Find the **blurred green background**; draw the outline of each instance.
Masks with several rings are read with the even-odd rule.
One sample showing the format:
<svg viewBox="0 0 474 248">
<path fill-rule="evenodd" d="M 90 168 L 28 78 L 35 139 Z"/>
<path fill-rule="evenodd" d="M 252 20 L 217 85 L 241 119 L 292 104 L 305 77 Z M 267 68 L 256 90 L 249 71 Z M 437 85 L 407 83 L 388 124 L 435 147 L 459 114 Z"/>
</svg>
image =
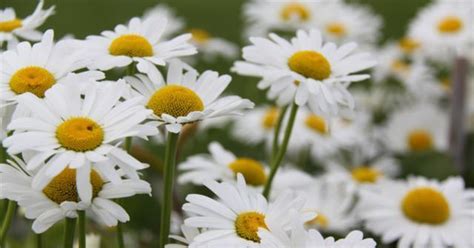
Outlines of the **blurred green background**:
<svg viewBox="0 0 474 248">
<path fill-rule="evenodd" d="M 56 5 L 56 14 L 48 19 L 41 29 L 45 30 L 50 28 L 54 29 L 57 38 L 70 34 L 82 39 L 91 34 L 98 34 L 104 30 L 111 30 L 118 24 L 127 22 L 130 18 L 142 15 L 145 10 L 158 4 L 164 3 L 176 10 L 177 14 L 185 19 L 188 28 L 203 28 L 215 36 L 222 37 L 242 46 L 246 43 L 246 37 L 242 37 L 242 28 L 244 24 L 241 14 L 243 0 L 89 0 L 45 0 L 45 6 Z M 154 172 L 147 171 L 146 176 L 148 181 L 157 182 L 154 188 L 155 199 L 147 196 L 139 196 L 125 201 L 125 205 L 131 216 L 132 221 L 126 225 L 126 232 L 137 234 L 140 241 L 138 247 L 151 247 L 159 224 L 159 203 L 157 199 L 160 189 L 159 157 L 150 156 L 150 154 L 162 154 L 162 147 L 158 145 L 149 147 L 144 150 L 136 149 L 136 154 L 157 168 Z M 363 4 L 369 6 L 384 19 L 383 37 L 381 42 L 402 37 L 409 22 L 414 16 L 419 8 L 430 2 L 429 0 L 354 0 L 350 2 Z M 419 174 L 431 177 L 442 178 L 454 174 L 449 157 L 445 155 L 436 153 L 429 153 L 410 156 L 400 157 L 404 170 L 404 174 Z M 231 140 L 228 136 L 228 130 L 212 130 L 204 136 L 198 136 L 188 141 L 181 154 L 181 158 L 191 154 L 206 152 L 208 143 L 212 140 L 217 140 L 240 156 L 248 156 L 258 159 L 266 159 L 262 147 L 249 147 Z M 250 99 L 258 104 L 265 102 L 265 93 L 256 89 L 256 79 L 240 77 L 236 75 L 232 75 L 234 79 L 227 91 Z M 32 247 L 34 238 L 28 228 L 31 222 L 17 218 L 9 237 L 16 244 L 12 247 Z M 36 5 L 36 1 L 30 0 L 0 0 L 0 9 L 7 7 L 14 7 L 19 17 L 24 17 L 33 11 Z M 60 244 L 62 239 L 62 227 L 60 223 L 46 233 L 45 239 L 47 243 L 46 248 L 53 248 Z M 225 60 L 219 60 L 211 64 L 201 63 L 197 66 L 198 70 L 211 69 L 224 73 L 228 73 L 232 63 Z M 115 247 L 114 229 L 104 230 L 97 226 L 91 224 L 88 229 L 102 234 L 106 242 L 102 242 L 102 247 Z M 468 150 L 472 165 L 474 148 L 471 141 Z M 186 187 L 184 191 L 190 190 Z"/>
</svg>

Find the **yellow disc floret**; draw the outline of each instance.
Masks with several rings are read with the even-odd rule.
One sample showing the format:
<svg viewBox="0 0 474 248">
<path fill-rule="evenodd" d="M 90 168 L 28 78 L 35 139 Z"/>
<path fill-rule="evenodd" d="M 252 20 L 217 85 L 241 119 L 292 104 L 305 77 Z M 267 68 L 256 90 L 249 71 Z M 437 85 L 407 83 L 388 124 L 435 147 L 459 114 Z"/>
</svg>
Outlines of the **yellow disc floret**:
<svg viewBox="0 0 474 248">
<path fill-rule="evenodd" d="M 16 29 L 22 27 L 22 21 L 18 19 L 12 19 L 14 20 L 4 21 L 0 21 L 0 32 L 11 32 Z"/>
<path fill-rule="evenodd" d="M 421 129 L 417 129 L 410 132 L 407 138 L 407 142 L 409 147 L 412 151 L 424 151 L 432 149 L 434 146 L 434 142 L 432 134 L 427 130 Z"/>
<path fill-rule="evenodd" d="M 312 114 L 308 115 L 305 120 L 305 125 L 312 130 L 319 133 L 320 134 L 327 134 L 329 130 L 328 131 L 328 126 L 324 118 L 318 115 Z"/>
<path fill-rule="evenodd" d="M 262 125 L 264 129 L 273 129 L 275 126 L 279 117 L 279 112 L 277 108 L 270 108 L 270 109 L 266 111 L 263 117 L 262 121 Z"/>
<path fill-rule="evenodd" d="M 236 233 L 242 238 L 255 242 L 260 243 L 260 238 L 257 233 L 259 228 L 263 228 L 268 229 L 265 222 L 265 217 L 263 214 L 256 212 L 243 212 L 245 213 L 240 213 L 237 217 L 235 221 L 235 225 Z"/>
<path fill-rule="evenodd" d="M 406 194 L 402 201 L 401 208 L 406 217 L 417 223 L 426 224 L 437 225 L 442 224 L 448 220 L 450 216 L 450 208 L 447 200 L 444 195 L 440 192 L 436 190 L 429 187 L 420 187 L 413 189 Z"/>
<path fill-rule="evenodd" d="M 28 66 L 30 67 L 25 67 L 15 72 L 11 78 L 9 84 L 11 90 L 17 94 L 22 94 L 28 92 L 32 93 L 41 98 L 43 98 L 46 91 L 54 85 L 56 81 L 53 75 L 47 70 L 41 67 L 35 66 Z"/>
<path fill-rule="evenodd" d="M 442 20 L 438 22 L 438 27 L 437 25 L 438 30 L 442 33 L 448 33 L 450 34 L 459 32 L 463 27 L 463 22 L 459 17 L 453 16 L 447 16 L 442 19 Z"/>
<path fill-rule="evenodd" d="M 167 114 L 174 117 L 185 116 L 194 111 L 200 111 L 204 110 L 204 105 L 201 99 L 195 92 L 190 89 L 183 86 L 175 85 L 168 85 L 161 88 L 154 93 L 147 103 L 147 107 L 153 111 L 155 115 L 160 116 L 163 114 Z"/>
<path fill-rule="evenodd" d="M 381 175 L 380 171 L 374 168 L 372 168 L 368 166 L 361 166 L 355 168 L 351 171 L 352 177 L 354 180 L 360 183 L 375 183 Z"/>
<path fill-rule="evenodd" d="M 299 20 L 306 21 L 310 18 L 311 14 L 309 9 L 304 5 L 299 3 L 289 3 L 282 8 L 280 14 L 281 18 L 286 21 L 291 20 L 291 18 L 295 17 L 299 19 Z"/>
<path fill-rule="evenodd" d="M 76 169 L 65 168 L 62 172 L 52 179 L 52 181 L 43 189 L 43 193 L 50 199 L 58 204 L 60 204 L 66 201 L 79 202 L 79 197 L 77 189 L 76 178 Z M 92 196 L 93 198 L 97 197 L 99 193 L 102 189 L 104 182 L 100 176 L 95 170 L 91 170 L 90 175 L 90 182 L 92 186 Z"/>
<path fill-rule="evenodd" d="M 56 137 L 58 141 L 64 148 L 78 152 L 83 152 L 93 150 L 101 145 L 104 139 L 104 133 L 103 129 L 99 124 L 92 120 L 88 118 L 84 117 L 75 117 L 67 120 L 62 123 L 57 127 L 56 132 Z"/>
<path fill-rule="evenodd" d="M 153 55 L 153 47 L 147 39 L 140 35 L 130 34 L 126 34 L 128 35 L 123 35 L 118 37 L 113 40 L 109 47 L 109 53 L 112 55 L 119 56 L 124 55 L 122 56 L 137 57 L 148 57 Z"/>
<path fill-rule="evenodd" d="M 240 158 L 229 164 L 229 168 L 237 175 L 237 173 L 241 173 L 244 177 L 247 184 L 254 186 L 260 186 L 266 183 L 266 176 L 264 168 L 262 164 L 255 160 L 247 158 Z"/>
<path fill-rule="evenodd" d="M 327 228 L 329 225 L 329 221 L 327 217 L 323 214 L 318 212 L 316 217 L 313 219 L 307 222 L 306 223 L 306 224 L 320 226 L 318 227 Z"/>
<path fill-rule="evenodd" d="M 323 80 L 328 78 L 331 74 L 331 66 L 329 62 L 321 53 L 313 51 L 306 50 L 304 51 L 300 51 L 293 54 L 288 60 L 288 65 L 291 70 L 300 74 L 306 77 L 311 78 L 317 80 Z"/>
<path fill-rule="evenodd" d="M 417 41 L 411 38 L 405 37 L 400 40 L 398 44 L 401 50 L 406 53 L 409 54 L 413 53 L 416 50 L 420 47 L 420 43 Z"/>
<path fill-rule="evenodd" d="M 334 36 L 339 37 L 343 37 L 347 32 L 346 27 L 341 23 L 337 22 L 333 22 L 326 25 L 326 31 Z"/>
<path fill-rule="evenodd" d="M 198 29 L 194 28 L 196 29 L 191 29 L 190 32 L 192 36 L 192 38 L 196 43 L 203 44 L 210 40 L 211 36 L 206 30 L 200 29 Z"/>
</svg>

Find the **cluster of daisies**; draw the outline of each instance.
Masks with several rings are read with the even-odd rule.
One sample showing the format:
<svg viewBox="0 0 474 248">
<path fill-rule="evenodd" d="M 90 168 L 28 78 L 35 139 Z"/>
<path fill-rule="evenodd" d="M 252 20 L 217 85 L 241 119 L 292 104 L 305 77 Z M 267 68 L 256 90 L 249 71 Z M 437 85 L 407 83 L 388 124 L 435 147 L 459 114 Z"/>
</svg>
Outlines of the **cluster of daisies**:
<svg viewBox="0 0 474 248">
<path fill-rule="evenodd" d="M 0 11 L 0 136 L 4 150 L 0 172 L 0 248 L 4 243 L 18 204 L 24 217 L 33 220 L 32 231 L 40 235 L 59 222 L 79 219 L 79 247 L 100 247 L 100 236 L 85 236 L 84 215 L 91 222 L 108 227 L 117 227 L 118 247 L 125 247 L 121 225 L 131 219 L 119 200 L 141 194 L 160 197 L 160 233 L 153 233 L 153 240 L 159 240 L 159 247 L 351 248 L 369 248 L 396 244 L 400 247 L 474 247 L 474 191 L 466 187 L 462 177 L 451 177 L 441 181 L 418 176 L 404 176 L 399 157 L 431 153 L 448 154 L 453 68 L 453 60 L 473 62 L 474 58 L 464 56 L 474 51 L 474 16 L 472 3 L 438 0 L 423 8 L 411 23 L 405 37 L 378 47 L 383 20 L 366 6 L 336 1 L 271 0 L 250 0 L 242 6 L 249 43 L 242 49 L 242 60 L 235 61 L 230 72 L 258 79 L 257 88 L 266 91 L 267 103 L 257 106 L 250 100 L 223 93 L 232 81 L 231 76 L 208 70 L 199 73 L 193 66 L 219 57 L 233 61 L 239 56 L 237 46 L 198 27 L 190 27 L 167 6 L 160 5 L 114 28 L 82 39 L 56 38 L 53 30 L 41 32 L 36 29 L 55 11 L 53 6 L 45 10 L 41 0 L 33 14 L 21 20 L 10 7 Z M 179 158 L 179 149 L 189 136 L 203 135 L 216 129 L 246 147 L 262 149 L 257 159 L 212 140 L 208 144 L 208 153 Z M 163 162 L 163 182 L 156 188 L 153 181 L 144 179 L 150 166 L 132 155 L 132 146 L 157 143 L 165 147 L 164 154 L 156 154 Z M 190 184 L 208 189 L 206 194 L 191 193 L 184 196 L 185 203 L 176 207 L 179 192 Z M 466 126 L 474 129 L 474 104 L 468 104 Z M 73 238 L 66 223 L 65 247 L 71 247 Z M 473 75 L 468 75 L 470 84 L 467 92 L 473 92 Z"/>
</svg>

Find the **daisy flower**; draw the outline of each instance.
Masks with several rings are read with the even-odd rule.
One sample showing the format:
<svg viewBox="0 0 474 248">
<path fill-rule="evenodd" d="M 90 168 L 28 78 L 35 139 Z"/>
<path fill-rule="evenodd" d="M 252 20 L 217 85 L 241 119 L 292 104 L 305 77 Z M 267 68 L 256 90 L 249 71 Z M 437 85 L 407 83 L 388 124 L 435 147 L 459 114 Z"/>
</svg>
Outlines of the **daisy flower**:
<svg viewBox="0 0 474 248">
<path fill-rule="evenodd" d="M 55 7 L 53 6 L 48 9 L 43 10 L 44 0 L 40 0 L 34 12 L 29 16 L 23 19 L 18 18 L 13 8 L 0 9 L 0 48 L 4 42 L 8 42 L 8 48 L 10 49 L 14 47 L 18 42 L 18 38 L 33 41 L 37 41 L 41 39 L 42 33 L 36 30 L 40 26 L 45 22 L 47 18 L 53 14 Z"/>
<path fill-rule="evenodd" d="M 231 42 L 224 39 L 212 36 L 209 32 L 203 29 L 194 28 L 189 31 L 192 35 L 191 43 L 196 47 L 205 60 L 210 61 L 214 59 L 219 56 L 228 59 L 235 59 L 238 55 L 239 50 L 236 45 Z"/>
<path fill-rule="evenodd" d="M 176 34 L 182 30 L 184 29 L 185 23 L 183 19 L 183 18 L 177 16 L 177 15 L 174 9 L 165 4 L 159 4 L 149 9 L 145 12 L 144 17 L 145 19 L 150 18 L 154 19 L 152 18 L 162 17 L 166 18 L 167 22 L 166 28 L 163 32 L 162 37 L 166 39 L 171 37 L 171 36 Z"/>
<path fill-rule="evenodd" d="M 375 44 L 380 36 L 380 30 L 382 26 L 382 19 L 367 7 L 361 5 L 347 4 L 343 2 L 337 2 L 329 4 L 322 5 L 318 13 L 318 26 L 323 34 L 324 37 L 331 41 L 339 43 L 354 41 L 366 46 Z"/>
<path fill-rule="evenodd" d="M 385 128 L 384 135 L 386 138 L 386 144 L 389 149 L 395 152 L 406 152 L 410 151 L 415 152 L 420 152 L 430 150 L 437 150 L 442 151 L 446 149 L 448 144 L 447 136 L 448 128 L 448 119 L 446 113 L 437 108 L 438 107 L 431 103 L 419 103 L 403 109 L 401 109 L 392 114 Z"/>
<path fill-rule="evenodd" d="M 219 97 L 231 81 L 231 77 L 227 75 L 223 75 L 219 76 L 217 72 L 211 71 L 206 71 L 200 75 L 193 69 L 179 61 L 173 61 L 169 66 L 166 81 L 160 74 L 155 78 L 139 74 L 134 77 L 126 77 L 125 80 L 130 84 L 137 94 L 143 96 L 142 104 L 147 108 L 153 110 L 153 114 L 152 118 L 165 125 L 167 130 L 174 133 L 179 133 L 184 125 L 190 123 L 216 117 L 240 114 L 241 111 L 248 108 L 253 108 L 254 104 L 249 100 L 234 96 Z"/>
<path fill-rule="evenodd" d="M 129 87 L 122 81 L 101 87 L 90 87 L 83 95 L 73 83 L 69 85 L 58 85 L 47 91 L 44 98 L 40 98 L 30 93 L 26 93 L 18 97 L 19 105 L 30 110 L 31 116 L 15 118 L 7 128 L 15 132 L 2 142 L 9 154 L 15 154 L 26 152 L 35 152 L 27 164 L 27 170 L 39 170 L 33 181 L 33 188 L 41 189 L 63 171 L 67 169 L 77 169 L 78 191 L 88 195 L 92 194 L 91 185 L 88 180 L 92 168 L 100 172 L 105 179 L 118 183 L 122 177 L 114 169 L 117 165 L 128 178 L 139 179 L 136 170 L 146 168 L 146 164 L 141 163 L 117 146 L 125 138 L 139 135 L 142 128 L 139 124 L 151 113 L 139 104 L 140 97 L 121 102 L 120 99 Z M 87 197 L 82 197 L 84 201 Z"/>
<path fill-rule="evenodd" d="M 181 174 L 178 179 L 178 183 L 186 183 L 190 182 L 194 184 L 201 185 L 205 182 L 211 180 L 234 182 L 237 174 L 242 174 L 247 184 L 256 187 L 264 185 L 267 177 L 266 168 L 262 163 L 253 159 L 244 157 L 237 157 L 229 151 L 224 149 L 218 142 L 212 142 L 209 146 L 210 155 L 202 154 L 189 157 L 185 162 L 181 163 L 178 167 L 181 171 Z"/>
<path fill-rule="evenodd" d="M 85 41 L 81 42 L 85 54 L 90 60 L 89 69 L 109 70 L 118 67 L 125 67 L 135 62 L 139 72 L 154 75 L 159 73 L 155 65 L 164 66 L 170 59 L 185 56 L 192 55 L 197 52 L 195 48 L 187 42 L 191 39 L 191 34 L 184 34 L 176 37 L 170 40 L 163 40 L 163 34 L 167 28 L 167 20 L 165 16 L 158 16 L 155 15 L 142 19 L 136 17 L 131 19 L 128 26 L 122 25 L 117 25 L 113 31 L 103 31 L 100 36 L 93 35 L 88 37 Z"/>
<path fill-rule="evenodd" d="M 410 26 L 409 35 L 426 44 L 423 48 L 426 56 L 435 61 L 440 62 L 447 62 L 451 63 L 450 59 L 457 55 L 461 55 L 468 51 L 469 47 L 472 47 L 474 39 L 473 27 L 474 23 L 472 2 L 468 1 L 439 1 L 432 4 L 420 11 Z"/>
<path fill-rule="evenodd" d="M 386 181 L 374 188 L 369 188 L 361 192 L 360 215 L 364 221 L 367 229 L 381 236 L 383 243 L 390 243 L 398 240 L 398 247 L 473 247 L 472 231 L 474 220 L 474 192 L 470 189 L 465 189 L 463 180 L 459 178 L 450 178 L 442 182 L 419 177 L 410 178 L 406 181 Z"/>
<path fill-rule="evenodd" d="M 35 95 L 40 98 L 44 98 L 45 94 L 53 85 L 64 84 L 69 76 L 73 76 L 80 77 L 78 84 L 91 80 L 96 80 L 101 79 L 105 76 L 102 72 L 92 71 L 87 71 L 76 74 L 71 73 L 85 66 L 81 57 L 80 51 L 72 50 L 68 41 L 61 41 L 54 44 L 54 34 L 53 30 L 49 30 L 44 33 L 41 41 L 33 45 L 28 42 L 22 42 L 13 49 L 0 54 L 0 60 L 2 64 L 0 68 L 0 100 L 8 104 L 16 104 L 18 97 L 25 93 L 30 93 Z"/>
<path fill-rule="evenodd" d="M 290 216 L 287 214 L 288 210 L 293 209 L 306 221 L 314 218 L 315 214 L 311 212 L 301 212 L 305 200 L 300 197 L 295 197 L 289 192 L 282 194 L 272 203 L 268 203 L 262 195 L 248 189 L 246 185 L 243 177 L 240 173 L 237 177 L 237 183 L 233 184 L 226 182 L 220 183 L 213 181 L 205 183 L 205 186 L 211 190 L 220 200 L 216 200 L 202 195 L 192 194 L 186 197 L 187 203 L 183 205 L 183 209 L 192 216 L 185 220 L 185 226 L 209 229 L 194 238 L 194 241 L 209 247 L 260 247 L 260 238 L 257 231 L 261 228 L 271 231 L 273 226 L 280 224 L 290 223 Z"/>
<path fill-rule="evenodd" d="M 126 179 L 118 183 L 112 183 L 105 178 L 99 171 L 91 170 L 87 175 L 87 179 L 91 185 L 92 201 L 84 201 L 77 189 L 79 182 L 76 176 L 80 173 L 75 169 L 65 168 L 58 174 L 42 189 L 37 189 L 33 187 L 33 177 L 25 173 L 26 169 L 26 165 L 22 160 L 15 158 L 16 162 L 9 161 L 10 164 L 0 164 L 0 198 L 4 198 L 16 201 L 25 211 L 25 217 L 34 220 L 32 227 L 33 231 L 37 233 L 43 233 L 56 223 L 66 218 L 77 218 L 77 211 L 84 211 L 94 219 L 107 226 L 116 226 L 118 222 L 127 222 L 129 217 L 125 210 L 112 200 L 132 196 L 136 194 L 151 194 L 151 188 L 148 183 L 139 179 Z"/>
<path fill-rule="evenodd" d="M 276 1 L 268 0 L 252 0 L 245 4 L 243 8 L 245 20 L 247 21 L 246 35 L 255 35 L 259 36 L 264 35 L 271 31 L 286 31 L 293 32 L 299 29 L 308 29 L 315 26 L 317 16 L 321 13 L 315 1 L 291 0 Z"/>
<path fill-rule="evenodd" d="M 166 243 L 165 248 L 187 248 L 189 245 L 193 243 L 195 237 L 199 235 L 201 233 L 199 229 L 200 228 L 189 227 L 185 225 L 181 225 L 180 229 L 183 236 L 174 235 L 170 235 L 170 239 L 171 239 L 175 240 L 183 244 L 172 243 L 174 244 L 167 244 Z"/>
<path fill-rule="evenodd" d="M 270 34 L 270 39 L 260 38 L 250 38 L 252 45 L 243 48 L 243 57 L 246 62 L 236 62 L 233 70 L 241 75 L 254 76 L 263 78 L 258 85 L 260 89 L 270 88 L 268 95 L 270 99 L 277 99 L 278 105 L 286 105 L 294 101 L 299 106 L 307 105 L 313 113 L 332 115 L 338 115 L 341 110 L 354 108 L 354 101 L 347 88 L 351 82 L 364 80 L 371 77 L 367 74 L 354 74 L 370 68 L 376 64 L 368 53 L 353 53 L 358 45 L 354 43 L 349 43 L 337 48 L 334 43 L 323 43 L 319 30 L 304 31 L 299 30 L 296 37 L 289 42 L 274 34 Z"/>
</svg>

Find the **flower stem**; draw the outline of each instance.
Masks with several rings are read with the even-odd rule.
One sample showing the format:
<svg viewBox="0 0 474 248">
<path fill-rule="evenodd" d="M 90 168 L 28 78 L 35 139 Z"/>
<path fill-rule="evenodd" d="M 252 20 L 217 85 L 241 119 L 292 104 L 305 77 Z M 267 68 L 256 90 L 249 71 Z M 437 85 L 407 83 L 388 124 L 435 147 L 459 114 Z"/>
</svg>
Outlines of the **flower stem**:
<svg viewBox="0 0 474 248">
<path fill-rule="evenodd" d="M 36 241 L 36 248 L 41 248 L 43 247 L 43 243 L 42 234 L 37 234 L 35 235 Z"/>
<path fill-rule="evenodd" d="M 274 131 L 274 137 L 272 147 L 271 161 L 273 161 L 278 151 L 279 143 L 279 138 L 281 127 L 282 122 L 288 108 L 288 106 L 285 106 L 281 108 L 279 113 L 278 118 Z"/>
<path fill-rule="evenodd" d="M 79 248 L 85 248 L 86 246 L 86 234 L 85 230 L 86 228 L 86 224 L 85 211 L 78 211 L 78 218 L 79 236 Z"/>
<path fill-rule="evenodd" d="M 297 104 L 293 102 L 291 109 L 290 114 L 284 135 L 283 141 L 280 147 L 279 148 L 277 153 L 272 161 L 271 166 L 271 170 L 268 178 L 264 188 L 263 194 L 267 199 L 269 196 L 269 194 L 271 190 L 272 182 L 277 171 L 280 165 L 282 160 L 286 153 L 287 148 L 294 124 L 294 123 L 298 109 L 298 105 Z"/>
<path fill-rule="evenodd" d="M 162 210 L 161 214 L 160 233 L 159 247 L 162 248 L 165 246 L 168 240 L 170 225 L 171 214 L 173 189 L 174 179 L 175 165 L 177 145 L 179 134 L 168 132 L 167 142 L 165 150 L 164 171 L 163 170 L 164 177 L 163 184 L 164 182 L 163 191 Z"/>
<path fill-rule="evenodd" d="M 124 243 L 122 223 L 119 222 L 117 226 L 117 239 L 118 247 L 120 248 L 124 248 Z"/>
<path fill-rule="evenodd" d="M 64 248 L 72 248 L 73 246 L 75 230 L 76 220 L 75 218 L 66 218 L 65 228 L 64 235 Z"/>
<path fill-rule="evenodd" d="M 6 239 L 7 234 L 12 221 L 16 211 L 17 203 L 13 201 L 7 201 L 7 211 L 4 217 L 2 225 L 0 231 L 0 247 L 4 248 L 5 247 Z"/>
</svg>

